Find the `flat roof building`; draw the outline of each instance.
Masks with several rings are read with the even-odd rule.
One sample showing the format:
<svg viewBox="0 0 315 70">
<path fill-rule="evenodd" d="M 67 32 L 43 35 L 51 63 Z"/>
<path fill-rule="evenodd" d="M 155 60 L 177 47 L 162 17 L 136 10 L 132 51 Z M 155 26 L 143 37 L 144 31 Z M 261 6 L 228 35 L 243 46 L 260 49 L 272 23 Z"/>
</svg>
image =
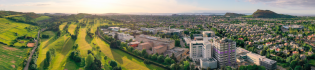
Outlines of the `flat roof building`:
<svg viewBox="0 0 315 70">
<path fill-rule="evenodd" d="M 264 58 L 260 59 L 260 66 L 264 66 L 267 70 L 273 70 L 277 69 L 277 61 L 272 60 L 267 58 Z"/>
<path fill-rule="evenodd" d="M 207 69 L 209 67 L 212 69 L 217 68 L 217 60 L 213 58 L 203 58 L 201 59 L 200 60 L 200 64 L 201 68 L 203 68 Z"/>
</svg>

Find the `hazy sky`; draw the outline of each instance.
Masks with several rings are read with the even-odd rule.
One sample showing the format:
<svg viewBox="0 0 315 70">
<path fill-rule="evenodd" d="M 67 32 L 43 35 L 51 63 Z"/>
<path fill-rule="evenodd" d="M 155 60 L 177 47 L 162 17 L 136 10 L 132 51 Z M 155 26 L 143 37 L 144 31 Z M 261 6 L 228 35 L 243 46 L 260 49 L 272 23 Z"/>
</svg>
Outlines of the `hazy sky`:
<svg viewBox="0 0 315 70">
<path fill-rule="evenodd" d="M 223 13 L 227 12 L 246 13 L 252 13 L 258 9 L 266 9 L 271 10 L 278 13 L 282 13 L 305 14 L 315 14 L 315 0 L 0 0 L 0 9 L 15 11 L 25 12 L 48 13 L 77 13 L 77 11 L 80 13 L 202 13 L 206 12 L 213 13 Z"/>
</svg>

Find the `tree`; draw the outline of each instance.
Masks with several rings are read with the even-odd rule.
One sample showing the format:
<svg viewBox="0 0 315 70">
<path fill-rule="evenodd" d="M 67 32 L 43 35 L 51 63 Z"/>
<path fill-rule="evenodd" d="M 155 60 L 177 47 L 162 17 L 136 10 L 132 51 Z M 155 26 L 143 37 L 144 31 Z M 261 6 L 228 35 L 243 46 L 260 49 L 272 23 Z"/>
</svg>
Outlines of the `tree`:
<svg viewBox="0 0 315 70">
<path fill-rule="evenodd" d="M 89 68 L 92 64 L 94 61 L 94 56 L 91 54 L 89 54 L 87 58 L 86 56 L 85 63 L 85 68 L 88 69 L 89 69 Z"/>
<path fill-rule="evenodd" d="M 176 70 L 175 64 L 171 64 L 170 69 L 172 70 Z"/>
<path fill-rule="evenodd" d="M 230 66 L 226 66 L 225 69 L 228 70 L 232 70 L 232 69 Z"/>
<path fill-rule="evenodd" d="M 196 65 L 192 64 L 191 63 L 190 70 L 195 70 L 195 66 Z"/>
<path fill-rule="evenodd" d="M 295 67 L 294 70 L 302 70 L 302 67 L 299 65 Z"/>
<path fill-rule="evenodd" d="M 172 59 L 171 62 L 171 64 L 176 63 L 174 59 Z"/>
<path fill-rule="evenodd" d="M 176 61 L 176 57 L 175 56 L 173 52 L 170 58 Z"/>
<path fill-rule="evenodd" d="M 270 53 L 268 51 L 266 54 L 267 59 L 268 58 L 270 57 Z"/>
<path fill-rule="evenodd" d="M 142 49 L 141 54 L 143 56 L 147 53 L 146 50 L 147 49 Z"/>
<path fill-rule="evenodd" d="M 211 68 L 209 67 L 205 70 L 211 70 Z"/>
<path fill-rule="evenodd" d="M 164 58 L 164 56 L 163 55 L 159 55 L 158 58 L 158 62 L 163 62 Z"/>
<path fill-rule="evenodd" d="M 298 61 L 295 60 L 291 61 L 290 66 L 293 70 L 297 64 L 297 62 Z"/>
<path fill-rule="evenodd" d="M 291 62 L 291 57 L 287 57 L 286 62 L 289 63 Z"/>
<path fill-rule="evenodd" d="M 303 70 L 311 70 L 311 68 L 309 64 L 310 63 L 305 63 L 303 68 L 305 69 Z"/>
<path fill-rule="evenodd" d="M 259 53 L 263 56 L 267 53 L 265 52 L 267 51 L 263 50 Z"/>
<path fill-rule="evenodd" d="M 104 60 L 106 61 L 108 57 L 106 56 L 104 56 Z"/>
<path fill-rule="evenodd" d="M 117 62 L 113 60 L 110 61 L 110 66 L 112 66 L 112 68 L 116 67 L 117 66 Z"/>
<path fill-rule="evenodd" d="M 51 59 L 51 55 L 50 51 L 47 51 L 46 53 L 46 57 L 44 61 L 44 68 L 48 68 L 50 64 Z"/>
<path fill-rule="evenodd" d="M 183 61 L 184 67 L 185 70 L 188 70 L 190 65 L 189 61 L 185 60 L 187 61 Z"/>
<path fill-rule="evenodd" d="M 116 66 L 116 67 L 113 68 L 113 70 L 122 70 L 121 67 Z"/>
<path fill-rule="evenodd" d="M 31 64 L 30 66 L 30 70 L 36 70 L 37 68 L 37 64 Z"/>
<path fill-rule="evenodd" d="M 155 54 L 154 53 L 151 57 L 152 60 L 156 60 L 157 59 L 157 55 Z"/>
<path fill-rule="evenodd" d="M 164 63 L 167 64 L 171 64 L 171 61 L 172 59 L 168 57 L 167 56 L 164 60 Z"/>
</svg>

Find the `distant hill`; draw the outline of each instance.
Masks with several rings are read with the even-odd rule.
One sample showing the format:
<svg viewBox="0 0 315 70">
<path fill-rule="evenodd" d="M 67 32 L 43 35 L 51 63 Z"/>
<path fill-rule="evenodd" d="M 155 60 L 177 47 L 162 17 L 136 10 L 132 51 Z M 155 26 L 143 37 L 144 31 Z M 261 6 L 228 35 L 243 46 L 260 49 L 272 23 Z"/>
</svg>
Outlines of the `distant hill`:
<svg viewBox="0 0 315 70">
<path fill-rule="evenodd" d="M 241 14 L 233 13 L 226 13 L 224 16 L 236 17 L 241 16 L 247 16 L 245 14 Z"/>
<path fill-rule="evenodd" d="M 282 14 L 278 14 L 272 11 L 268 10 L 260 10 L 258 9 L 257 11 L 253 13 L 252 17 L 257 18 L 294 18 L 297 16 L 286 15 Z"/>
</svg>

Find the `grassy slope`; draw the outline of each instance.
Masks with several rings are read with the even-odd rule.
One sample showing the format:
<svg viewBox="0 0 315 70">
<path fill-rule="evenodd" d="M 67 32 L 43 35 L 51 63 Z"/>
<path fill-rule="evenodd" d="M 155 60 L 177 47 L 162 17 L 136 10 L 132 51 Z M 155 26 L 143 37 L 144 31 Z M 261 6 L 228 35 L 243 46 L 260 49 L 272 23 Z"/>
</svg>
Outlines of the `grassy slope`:
<svg viewBox="0 0 315 70">
<path fill-rule="evenodd" d="M 79 45 L 78 50 L 80 50 L 82 56 L 85 57 L 87 56 L 87 51 L 92 49 L 92 48 L 89 43 L 87 43 L 85 39 L 86 39 L 86 28 L 81 28 L 79 32 L 78 39 L 77 37 L 76 44 L 78 44 Z"/>
<path fill-rule="evenodd" d="M 66 64 L 67 56 L 66 57 L 67 54 L 72 48 L 74 41 L 69 37 L 65 37 L 66 40 L 64 45 L 62 46 L 60 50 L 57 50 L 56 48 L 57 54 L 54 60 L 52 60 L 52 63 L 51 68 L 52 66 L 51 70 L 62 70 L 64 66 L 65 62 Z"/>
<path fill-rule="evenodd" d="M 46 16 L 41 16 L 37 18 L 34 20 L 37 21 L 48 19 L 52 17 Z"/>
<path fill-rule="evenodd" d="M 24 58 L 28 57 L 25 55 L 27 55 L 27 51 L 28 51 L 32 48 L 26 48 L 28 49 L 22 48 L 8 47 L 2 44 L 0 44 L 0 54 L 1 52 L 0 57 L 0 70 L 15 70 L 24 68 L 19 65 L 23 62 L 23 58 Z M 14 69 L 11 65 L 15 66 L 15 67 Z M 12 49 L 9 49 L 10 48 Z"/>
<path fill-rule="evenodd" d="M 62 31 L 65 26 L 66 25 L 68 24 L 66 22 L 62 24 L 59 26 L 60 31 L 61 29 Z"/>
<path fill-rule="evenodd" d="M 20 36 L 24 36 L 25 35 L 31 37 L 35 37 L 37 33 L 38 30 L 33 30 L 29 32 L 29 31 L 23 28 L 31 26 L 33 27 L 37 27 L 38 26 L 33 26 L 28 24 L 20 23 L 8 20 L 4 18 L 0 18 L 0 42 L 2 42 L 9 45 L 10 42 Z M 13 33 L 17 33 L 18 34 L 17 36 Z M 5 23 L 10 23 L 8 24 Z"/>
<path fill-rule="evenodd" d="M 74 31 L 77 25 L 73 24 L 70 24 L 68 28 L 68 32 L 73 35 L 74 33 Z"/>
<path fill-rule="evenodd" d="M 50 39 L 43 42 L 41 44 L 39 48 L 40 48 L 39 53 L 38 59 L 37 60 L 37 64 L 40 70 L 42 70 L 43 65 L 43 61 L 46 57 L 46 52 L 51 48 L 55 48 L 56 50 L 56 57 L 54 58 L 58 58 L 62 59 L 63 58 L 63 54 L 62 56 L 61 53 L 64 48 L 64 44 L 66 44 L 69 42 L 66 40 L 72 41 L 68 38 L 70 37 L 68 36 L 64 35 L 66 36 L 62 36 L 55 40 L 52 38 L 50 38 Z M 52 64 L 54 61 L 56 60 L 52 60 Z"/>
<path fill-rule="evenodd" d="M 110 58 L 115 60 L 116 61 L 123 67 L 127 69 L 140 69 L 147 70 L 151 69 L 162 70 L 164 69 L 157 66 L 151 64 L 149 65 L 144 64 L 143 60 L 138 59 L 120 50 L 116 49 L 111 49 L 108 44 L 101 40 L 102 39 L 96 38 L 94 38 L 96 39 L 92 41 L 95 42 L 96 42 L 97 45 L 100 46 L 101 50 L 104 54 Z"/>
</svg>

